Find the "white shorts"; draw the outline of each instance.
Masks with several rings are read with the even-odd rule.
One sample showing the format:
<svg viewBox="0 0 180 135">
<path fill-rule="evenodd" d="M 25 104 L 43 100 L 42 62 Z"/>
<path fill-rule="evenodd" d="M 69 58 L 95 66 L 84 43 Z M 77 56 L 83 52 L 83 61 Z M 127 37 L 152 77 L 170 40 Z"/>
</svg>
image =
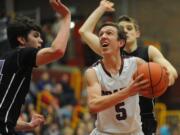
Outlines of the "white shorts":
<svg viewBox="0 0 180 135">
<path fill-rule="evenodd" d="M 131 133 L 122 133 L 116 134 L 104 133 L 97 130 L 99 129 L 95 128 L 91 133 L 90 135 L 143 135 L 145 134 L 141 131 L 143 130 L 133 132 Z"/>
</svg>

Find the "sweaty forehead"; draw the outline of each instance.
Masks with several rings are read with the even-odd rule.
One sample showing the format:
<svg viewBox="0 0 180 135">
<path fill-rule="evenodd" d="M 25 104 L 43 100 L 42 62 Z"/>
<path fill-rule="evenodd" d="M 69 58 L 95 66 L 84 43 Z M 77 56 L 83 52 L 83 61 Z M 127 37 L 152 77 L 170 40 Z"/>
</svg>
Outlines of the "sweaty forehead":
<svg viewBox="0 0 180 135">
<path fill-rule="evenodd" d="M 105 26 L 101 28 L 99 32 L 108 31 L 117 31 L 117 28 L 113 26 L 107 25 L 109 26 Z"/>
</svg>

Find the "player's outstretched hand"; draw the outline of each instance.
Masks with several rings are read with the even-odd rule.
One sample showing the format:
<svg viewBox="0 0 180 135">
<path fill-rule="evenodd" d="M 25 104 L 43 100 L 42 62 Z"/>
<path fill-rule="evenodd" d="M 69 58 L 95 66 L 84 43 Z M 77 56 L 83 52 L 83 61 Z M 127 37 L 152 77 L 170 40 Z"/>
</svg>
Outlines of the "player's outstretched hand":
<svg viewBox="0 0 180 135">
<path fill-rule="evenodd" d="M 63 16 L 65 16 L 69 14 L 70 14 L 70 10 L 60 1 L 62 0 L 49 0 L 50 3 L 54 10 Z"/>
<path fill-rule="evenodd" d="M 44 122 L 45 121 L 44 116 L 36 113 L 34 113 L 33 115 L 32 113 L 32 117 L 31 120 L 29 124 L 30 128 L 33 129 L 37 127 L 42 125 Z"/>
<path fill-rule="evenodd" d="M 106 0 L 101 0 L 100 5 L 100 7 L 104 8 L 106 12 L 107 11 L 110 12 L 115 11 L 114 6 L 113 8 L 114 4 L 114 3 L 110 1 Z"/>
</svg>

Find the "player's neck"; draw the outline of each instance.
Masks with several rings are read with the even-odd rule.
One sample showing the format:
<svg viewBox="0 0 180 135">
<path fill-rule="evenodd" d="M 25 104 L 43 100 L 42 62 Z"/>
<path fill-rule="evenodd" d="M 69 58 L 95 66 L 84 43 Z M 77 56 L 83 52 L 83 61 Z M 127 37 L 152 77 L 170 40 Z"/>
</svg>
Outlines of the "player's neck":
<svg viewBox="0 0 180 135">
<path fill-rule="evenodd" d="M 102 60 L 105 68 L 110 74 L 115 74 L 119 73 L 120 67 L 121 69 L 122 60 L 120 56 L 119 54 L 118 57 L 113 56 L 109 57 L 102 58 L 104 59 Z"/>
<path fill-rule="evenodd" d="M 127 43 L 124 49 L 126 52 L 130 53 L 136 50 L 137 48 L 137 42 L 133 42 L 135 43 L 128 43 L 130 44 Z"/>
</svg>

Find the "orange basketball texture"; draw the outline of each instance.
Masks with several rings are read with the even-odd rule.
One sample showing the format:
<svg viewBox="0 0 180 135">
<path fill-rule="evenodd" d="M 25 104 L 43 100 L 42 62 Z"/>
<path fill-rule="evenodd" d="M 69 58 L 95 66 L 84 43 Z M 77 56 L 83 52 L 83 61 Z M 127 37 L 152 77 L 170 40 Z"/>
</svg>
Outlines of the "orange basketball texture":
<svg viewBox="0 0 180 135">
<path fill-rule="evenodd" d="M 143 73 L 144 75 L 144 79 L 149 79 L 150 83 L 150 87 L 146 89 L 141 91 L 140 94 L 141 95 L 148 98 L 153 98 L 161 96 L 166 90 L 168 86 L 169 79 L 168 78 L 168 74 L 166 72 L 165 68 L 164 68 L 160 65 L 156 63 L 152 62 L 147 62 L 149 63 L 144 64 L 139 67 L 138 68 L 134 75 L 134 77 L 135 77 L 140 74 Z"/>
</svg>

